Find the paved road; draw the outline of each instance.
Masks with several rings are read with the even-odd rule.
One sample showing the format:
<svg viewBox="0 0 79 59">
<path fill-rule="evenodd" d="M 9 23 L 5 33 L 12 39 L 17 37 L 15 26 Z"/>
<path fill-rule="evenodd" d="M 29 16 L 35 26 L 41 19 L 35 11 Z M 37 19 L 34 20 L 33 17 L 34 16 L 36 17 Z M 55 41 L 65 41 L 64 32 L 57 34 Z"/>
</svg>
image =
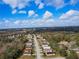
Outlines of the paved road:
<svg viewBox="0 0 79 59">
<path fill-rule="evenodd" d="M 36 59 L 43 59 L 40 53 L 40 47 L 37 40 L 36 36 L 34 34 L 34 39 L 35 47 L 36 55 Z"/>
</svg>

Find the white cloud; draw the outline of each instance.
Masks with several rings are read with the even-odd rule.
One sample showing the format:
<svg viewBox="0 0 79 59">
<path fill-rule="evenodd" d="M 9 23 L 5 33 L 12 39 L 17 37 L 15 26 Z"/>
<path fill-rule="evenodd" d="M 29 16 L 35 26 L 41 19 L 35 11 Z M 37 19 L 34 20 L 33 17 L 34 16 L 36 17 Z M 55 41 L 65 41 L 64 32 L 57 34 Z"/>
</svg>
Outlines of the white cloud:
<svg viewBox="0 0 79 59">
<path fill-rule="evenodd" d="M 71 17 L 73 20 L 73 17 L 77 17 L 78 16 L 79 18 L 79 11 L 73 10 L 69 10 L 69 11 L 62 15 L 61 15 L 59 19 L 66 19 L 67 20 L 68 18 L 68 21 Z"/>
<path fill-rule="evenodd" d="M 21 21 L 17 20 L 13 23 L 16 24 L 20 24 L 20 22 Z"/>
<path fill-rule="evenodd" d="M 79 2 L 79 0 L 70 0 L 70 4 L 73 5 L 74 5 Z"/>
<path fill-rule="evenodd" d="M 39 15 L 33 10 L 29 10 L 28 13 L 28 17 L 30 18 L 31 16 L 33 20 L 34 19 L 38 17 Z"/>
<path fill-rule="evenodd" d="M 23 3 L 19 3 L 21 4 L 18 4 L 18 9 L 21 9 L 25 7 L 27 5 Z"/>
<path fill-rule="evenodd" d="M 64 13 L 64 17 L 63 15 L 61 16 L 65 18 L 64 19 L 63 21 L 62 18 L 57 19 L 59 20 L 55 20 L 52 18 L 51 20 L 50 17 L 47 19 L 43 19 L 38 22 L 37 23 L 41 26 L 53 27 L 58 26 L 56 27 L 61 26 L 79 26 L 79 11 L 73 10 L 68 11 L 65 15 Z M 48 14 L 47 12 L 46 14 Z"/>
<path fill-rule="evenodd" d="M 16 14 L 17 12 L 17 10 L 15 8 L 12 12 L 12 14 Z"/>
<path fill-rule="evenodd" d="M 9 23 L 9 20 L 6 20 L 3 22 L 8 23 Z"/>
<path fill-rule="evenodd" d="M 41 20 L 37 23 L 41 26 L 45 25 L 46 23 L 47 26 L 51 24 L 52 24 L 53 20 L 53 18 L 52 20 L 53 14 L 51 12 L 47 11 L 46 11 L 43 16 L 42 19 L 43 20 Z"/>
<path fill-rule="evenodd" d="M 49 20 L 43 19 L 37 22 L 40 26 L 52 26 L 52 23 L 55 21 L 52 19 L 47 19 Z M 53 26 L 54 26 L 54 25 L 53 24 Z"/>
<path fill-rule="evenodd" d="M 43 19 L 48 19 L 54 16 L 52 15 L 54 14 L 50 13 L 52 12 L 46 11 L 43 16 Z"/>
<path fill-rule="evenodd" d="M 29 2 L 33 0 L 3 0 L 4 3 L 10 5 L 12 8 L 13 9 L 17 7 L 20 9 L 21 9 L 29 5 Z"/>
<path fill-rule="evenodd" d="M 3 25 L 3 26 L 0 26 L 0 28 L 23 28 L 23 27 L 43 27 L 43 26 L 47 26 L 50 25 L 50 23 L 53 21 L 49 20 L 43 23 L 44 20 L 42 19 L 42 20 L 41 19 L 38 19 L 36 20 L 36 19 L 31 19 L 31 20 L 30 19 L 29 20 L 20 20 L 20 19 L 19 20 L 14 20 L 13 22 L 12 20 L 8 20 L 6 19 L 6 20 L 4 20 L 3 22 L 0 22 L 1 25 Z M 7 21 L 6 21 L 7 20 Z M 45 25 L 46 24 L 46 25 Z"/>
<path fill-rule="evenodd" d="M 38 5 L 41 3 L 41 0 L 35 0 L 35 4 Z"/>
<path fill-rule="evenodd" d="M 38 7 L 40 9 L 44 8 L 44 3 L 40 3 Z"/>
<path fill-rule="evenodd" d="M 12 11 L 12 14 L 16 14 L 17 13 L 21 14 L 25 14 L 28 13 L 24 10 L 21 10 L 19 11 L 15 9 Z"/>
<path fill-rule="evenodd" d="M 28 12 L 28 16 L 32 16 L 36 13 L 32 10 L 29 10 Z"/>
<path fill-rule="evenodd" d="M 21 14 L 25 14 L 28 13 L 24 10 L 21 10 L 17 13 Z"/>
<path fill-rule="evenodd" d="M 57 9 L 64 7 L 66 5 L 64 1 L 65 0 L 44 0 L 45 5 L 47 5 L 55 7 Z"/>
<path fill-rule="evenodd" d="M 40 15 L 36 14 L 33 16 L 34 18 L 39 16 Z"/>
<path fill-rule="evenodd" d="M 79 26 L 79 16 L 78 18 L 71 20 L 73 19 L 67 20 L 60 20 L 48 19 L 49 20 L 41 19 L 37 19 L 36 21 L 36 19 L 22 20 L 18 19 L 20 20 L 13 20 L 15 21 L 9 20 L 5 19 L 7 20 L 1 22 L 0 20 L 0 29 L 3 28 L 25 28 L 23 27 L 27 28 L 28 26 L 28 28 L 33 27 L 52 27 L 65 26 Z"/>
<path fill-rule="evenodd" d="M 4 0 L 2 1 L 6 4 L 9 4 L 13 9 L 17 7 L 17 2 L 18 4 L 17 0 Z"/>
<path fill-rule="evenodd" d="M 36 0 L 34 1 L 35 3 L 38 7 L 40 9 L 44 8 L 44 4 L 45 5 L 41 0 Z"/>
<path fill-rule="evenodd" d="M 58 9 L 64 7 L 65 3 L 64 4 L 64 0 L 54 0 L 54 2 L 53 6 L 57 8 Z"/>
<path fill-rule="evenodd" d="M 74 5 L 79 2 L 79 0 L 70 0 L 70 3 L 65 3 L 64 0 L 44 0 L 44 2 L 41 1 L 43 0 L 2 0 L 4 3 L 9 5 L 13 8 L 11 9 L 15 9 L 17 7 L 19 9 L 25 8 L 26 6 L 30 6 L 30 2 L 34 1 L 36 5 L 37 5 L 39 9 L 41 9 L 45 6 L 43 5 L 51 6 L 55 7 L 57 9 L 61 8 L 69 4 Z"/>
</svg>

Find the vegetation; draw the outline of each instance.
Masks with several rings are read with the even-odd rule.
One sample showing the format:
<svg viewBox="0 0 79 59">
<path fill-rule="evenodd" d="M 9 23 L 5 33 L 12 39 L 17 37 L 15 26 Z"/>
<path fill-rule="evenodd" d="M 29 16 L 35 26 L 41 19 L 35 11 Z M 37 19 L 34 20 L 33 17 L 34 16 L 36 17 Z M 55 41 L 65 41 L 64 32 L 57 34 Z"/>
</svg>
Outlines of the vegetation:
<svg viewBox="0 0 79 59">
<path fill-rule="evenodd" d="M 0 36 L 0 59 L 17 59 L 22 53 L 25 46 L 25 42 L 29 41 L 27 39 L 27 35 L 23 34 L 18 34 L 20 35 L 16 34 L 18 35 L 6 35 Z"/>
<path fill-rule="evenodd" d="M 60 55 L 66 57 L 68 59 L 78 59 L 77 56 L 77 55 L 76 51 L 71 50 L 79 47 L 79 32 L 73 32 L 69 31 L 71 32 L 63 31 L 59 31 L 57 32 L 42 32 L 40 33 L 44 38 L 48 40 L 49 43 L 53 50 L 55 50 L 58 55 L 59 52 Z M 68 45 L 66 44 L 65 46 L 65 43 L 63 44 L 64 43 L 60 44 L 58 43 L 62 42 L 63 42 L 63 41 L 68 43 Z M 61 46 L 61 47 L 60 48 L 60 46 Z"/>
<path fill-rule="evenodd" d="M 67 55 L 66 59 L 78 59 L 78 58 L 77 54 L 73 51 L 70 51 L 70 55 L 69 53 L 68 56 Z"/>
</svg>

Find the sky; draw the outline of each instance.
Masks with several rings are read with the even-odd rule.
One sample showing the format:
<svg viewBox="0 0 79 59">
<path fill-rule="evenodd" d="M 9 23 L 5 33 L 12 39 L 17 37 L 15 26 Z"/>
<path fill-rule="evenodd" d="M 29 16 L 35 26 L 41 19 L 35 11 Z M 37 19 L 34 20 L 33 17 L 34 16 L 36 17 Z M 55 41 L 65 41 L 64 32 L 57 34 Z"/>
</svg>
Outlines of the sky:
<svg viewBox="0 0 79 59">
<path fill-rule="evenodd" d="M 0 29 L 9 28 L 24 28 L 39 27 L 54 27 L 58 26 L 56 27 L 61 26 L 79 26 L 79 0 L 0 0 Z"/>
</svg>

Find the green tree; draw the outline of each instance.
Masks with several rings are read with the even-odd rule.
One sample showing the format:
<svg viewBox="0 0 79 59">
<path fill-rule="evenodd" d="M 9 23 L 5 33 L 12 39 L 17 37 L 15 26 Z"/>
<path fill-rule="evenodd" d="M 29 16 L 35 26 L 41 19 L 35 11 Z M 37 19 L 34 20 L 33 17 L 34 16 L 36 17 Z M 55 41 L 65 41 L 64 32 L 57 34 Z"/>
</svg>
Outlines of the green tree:
<svg viewBox="0 0 79 59">
<path fill-rule="evenodd" d="M 77 53 L 73 51 L 70 51 L 70 54 L 65 58 L 68 59 L 78 59 Z"/>
</svg>

